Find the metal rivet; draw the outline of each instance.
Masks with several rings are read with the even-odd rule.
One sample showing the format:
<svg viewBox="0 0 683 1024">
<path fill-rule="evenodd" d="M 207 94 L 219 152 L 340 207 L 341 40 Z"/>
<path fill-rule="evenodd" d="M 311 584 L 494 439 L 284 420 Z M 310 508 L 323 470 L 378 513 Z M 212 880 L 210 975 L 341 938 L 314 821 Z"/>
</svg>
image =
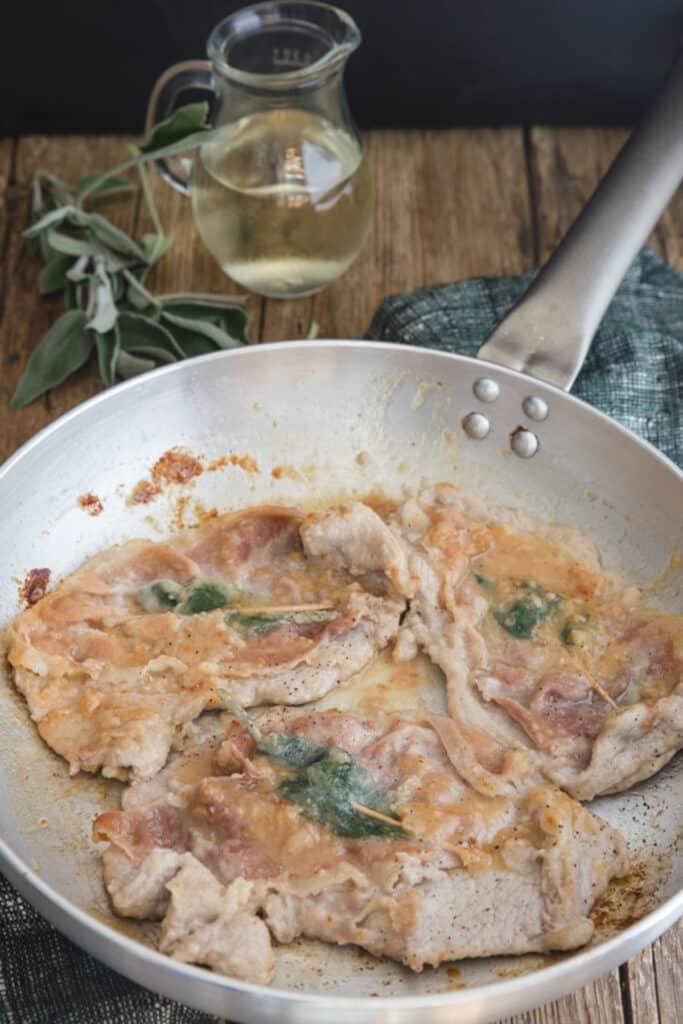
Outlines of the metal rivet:
<svg viewBox="0 0 683 1024">
<path fill-rule="evenodd" d="M 463 429 L 468 436 L 472 439 L 480 440 L 485 438 L 488 434 L 490 430 L 490 423 L 487 417 L 481 413 L 477 412 L 473 412 L 465 416 L 462 422 Z"/>
<path fill-rule="evenodd" d="M 510 445 L 513 452 L 521 458 L 529 458 L 535 455 L 539 447 L 539 441 L 536 435 L 532 432 L 522 427 L 518 427 L 510 436 Z"/>
<path fill-rule="evenodd" d="M 522 404 L 523 410 L 526 416 L 535 421 L 542 421 L 546 419 L 549 413 L 549 408 L 547 403 L 542 397 L 531 395 L 525 398 Z"/>
<path fill-rule="evenodd" d="M 499 397 L 500 389 L 499 385 L 495 380 L 488 378 L 481 378 L 476 380 L 473 386 L 473 391 L 476 398 L 483 402 L 489 403 L 494 401 Z"/>
</svg>

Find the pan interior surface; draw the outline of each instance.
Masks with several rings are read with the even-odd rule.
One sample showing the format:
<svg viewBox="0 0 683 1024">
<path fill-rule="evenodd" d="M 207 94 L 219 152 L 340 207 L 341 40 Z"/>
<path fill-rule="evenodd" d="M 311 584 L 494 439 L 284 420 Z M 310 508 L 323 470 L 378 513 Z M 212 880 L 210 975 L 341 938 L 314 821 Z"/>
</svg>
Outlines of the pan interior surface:
<svg viewBox="0 0 683 1024">
<path fill-rule="evenodd" d="M 80 407 L 35 439 L 0 471 L 1 621 L 6 624 L 20 608 L 19 585 L 31 568 L 49 568 L 54 582 L 103 547 L 137 536 L 156 538 L 210 514 L 262 503 L 295 504 L 307 507 L 351 497 L 401 498 L 444 479 L 481 495 L 581 529 L 599 545 L 607 568 L 625 573 L 636 584 L 651 588 L 650 603 L 681 612 L 683 528 L 680 515 L 683 481 L 672 465 L 609 421 L 559 391 L 499 368 L 426 350 L 368 343 L 302 342 L 220 354 L 171 367 L 124 385 Z M 6 796 L 0 811 L 0 832 L 11 850 L 57 892 L 92 917 L 141 942 L 154 944 L 154 927 L 112 918 L 101 883 L 100 850 L 90 839 L 90 823 L 101 810 L 119 805 L 120 784 L 84 776 L 70 779 L 65 765 L 40 742 L 21 699 L 5 677 L 0 692 L 0 783 Z M 677 794 L 683 784 L 683 759 L 677 758 L 659 775 L 626 794 L 595 801 L 591 807 L 624 833 L 637 866 L 602 909 L 595 944 L 633 924 L 683 887 L 683 808 Z M 415 975 L 389 960 L 377 960 L 355 949 L 300 941 L 279 951 L 273 988 L 319 995 L 384 997 L 470 991 L 560 962 L 558 957 L 529 956 L 464 962 Z M 154 484 L 153 466 L 172 448 L 196 460 L 194 475 L 184 483 L 164 483 L 148 502 L 134 501 L 140 481 Z M 356 686 L 383 689 L 400 706 L 390 661 L 383 659 Z M 525 460 L 512 453 L 509 436 L 520 426 L 535 432 L 540 443 L 538 454 Z M 443 707 L 440 676 L 425 660 L 421 668 L 421 691 L 429 707 Z M 482 441 L 468 440 L 461 421 L 473 411 L 487 416 L 491 430 Z M 472 386 L 484 375 L 500 384 L 500 398 L 488 404 L 476 399 Z M 546 399 L 550 415 L 542 422 L 528 420 L 521 405 L 530 394 Z M 342 706 L 353 698 L 346 687 L 326 699 L 326 706 Z M 95 494 L 103 512 L 90 516 L 79 500 Z M 188 990 L 186 1001 L 202 1005 Z M 571 971 L 572 956 L 561 959 Z"/>
</svg>

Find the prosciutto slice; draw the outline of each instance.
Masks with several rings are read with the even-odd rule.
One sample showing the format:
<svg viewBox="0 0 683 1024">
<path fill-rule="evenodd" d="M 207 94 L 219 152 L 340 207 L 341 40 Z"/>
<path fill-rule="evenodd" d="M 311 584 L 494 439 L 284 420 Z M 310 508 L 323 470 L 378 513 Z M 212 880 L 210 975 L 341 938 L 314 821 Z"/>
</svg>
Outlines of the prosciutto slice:
<svg viewBox="0 0 683 1024">
<path fill-rule="evenodd" d="M 121 811 L 102 814 L 94 824 L 94 838 L 110 843 L 104 854 L 105 882 L 115 911 L 123 916 L 161 919 L 160 949 L 173 957 L 253 981 L 268 981 L 274 966 L 273 940 L 285 944 L 302 935 L 342 945 L 353 944 L 400 961 L 414 970 L 465 957 L 575 948 L 591 938 L 590 909 L 612 878 L 628 867 L 623 841 L 615 831 L 558 790 L 543 784 L 515 797 L 481 796 L 457 770 L 449 753 L 451 721 L 443 715 L 421 721 L 402 715 L 361 716 L 343 712 L 276 708 L 257 718 L 263 734 L 303 737 L 312 744 L 342 748 L 370 773 L 376 784 L 394 795 L 394 813 L 405 831 L 403 836 L 349 838 L 306 816 L 302 807 L 287 800 L 279 786 L 283 773 L 238 724 L 173 760 L 155 780 L 133 784 L 124 794 Z"/>
<path fill-rule="evenodd" d="M 683 745 L 683 618 L 643 607 L 639 594 L 602 570 L 596 549 L 576 531 L 463 496 L 451 485 L 439 485 L 404 503 L 385 522 L 368 507 L 354 502 L 308 519 L 301 528 L 305 548 L 335 566 L 356 573 L 384 571 L 387 581 L 410 603 L 393 655 L 410 660 L 420 647 L 445 673 L 449 710 L 459 734 L 458 765 L 475 785 L 506 790 L 546 778 L 581 800 L 624 789 L 658 771 Z M 365 551 L 357 543 L 361 534 L 365 539 Z"/>
<path fill-rule="evenodd" d="M 272 702 L 298 704 L 315 699 L 365 667 L 396 635 L 404 600 L 367 591 L 347 571 L 332 569 L 304 553 L 299 534 L 301 518 L 295 509 L 264 507 L 212 519 L 206 526 L 175 535 L 167 542 L 134 540 L 98 554 L 11 623 L 8 654 L 18 689 L 23 693 L 42 738 L 69 763 L 72 773 L 82 769 L 121 779 L 149 777 L 163 766 L 180 729 L 206 709 L 217 706 L 216 690 L 226 689 L 244 706 Z"/>
</svg>

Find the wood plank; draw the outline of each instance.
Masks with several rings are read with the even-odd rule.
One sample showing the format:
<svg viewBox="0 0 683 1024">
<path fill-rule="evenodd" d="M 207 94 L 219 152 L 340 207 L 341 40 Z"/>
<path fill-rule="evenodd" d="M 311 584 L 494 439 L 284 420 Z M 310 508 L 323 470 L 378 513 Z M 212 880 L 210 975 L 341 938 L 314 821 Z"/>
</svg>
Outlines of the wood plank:
<svg viewBox="0 0 683 1024">
<path fill-rule="evenodd" d="M 533 265 L 531 223 L 522 132 L 518 129 L 454 129 L 443 131 L 374 131 L 367 136 L 367 151 L 374 170 L 375 205 L 370 234 L 357 261 L 343 277 L 317 296 L 294 303 L 266 300 L 263 341 L 305 336 L 314 320 L 320 337 L 362 337 L 379 303 L 388 294 L 475 275 L 517 273 Z"/>
<path fill-rule="evenodd" d="M 501 1021 L 500 1024 L 624 1024 L 625 1018 L 621 1000 L 618 971 L 614 971 L 594 983 L 563 999 L 549 1003 L 535 1010 Z M 648 1023 L 656 1024 L 656 1017 Z"/>
<path fill-rule="evenodd" d="M 635 957 L 622 969 L 629 1012 L 628 1018 L 629 1024 L 649 1024 L 659 1021 L 663 1024 L 683 1020 L 683 920 L 667 932 L 652 945 Z"/>
<path fill-rule="evenodd" d="M 40 260 L 30 256 L 20 235 L 29 222 L 29 199 L 31 178 L 36 169 L 48 170 L 68 182 L 111 166 L 119 160 L 125 148 L 125 140 L 120 138 L 54 137 L 27 136 L 18 141 L 15 176 L 12 186 L 12 201 L 9 208 L 9 236 L 5 262 L 7 279 L 4 314 L 0 328 L 0 365 L 2 369 L 0 392 L 4 418 L 3 429 L 0 435 L 0 458 L 4 459 L 29 437 L 55 417 L 97 391 L 101 386 L 94 364 L 83 369 L 54 393 L 17 412 L 4 412 L 29 355 L 63 309 L 62 296 L 42 297 L 37 292 L 37 280 L 41 265 Z M 98 206 L 112 221 L 128 231 L 132 230 L 136 204 L 129 196 L 101 201 Z"/>
<path fill-rule="evenodd" d="M 607 170 L 628 135 L 625 130 L 614 128 L 557 128 L 533 127 L 530 134 L 531 152 L 531 170 L 536 207 L 539 262 L 545 262 L 557 246 Z"/>
<path fill-rule="evenodd" d="M 655 942 L 653 949 L 653 955 L 657 986 L 657 999 L 661 1024 L 666 1024 L 683 1021 L 683 921 L 677 925 Z"/>
<path fill-rule="evenodd" d="M 652 1024 L 659 1020 L 655 972 L 653 954 L 653 947 L 649 946 L 622 967 L 621 972 L 629 1024 Z"/>
<path fill-rule="evenodd" d="M 538 217 L 538 243 L 540 260 L 545 261 L 555 248 L 605 173 L 628 136 L 628 131 L 615 128 L 554 128 L 536 127 L 531 130 L 531 166 L 533 178 L 533 191 L 537 201 Z M 683 187 L 674 196 L 647 242 L 660 256 L 683 271 Z"/>
<path fill-rule="evenodd" d="M 654 246 L 661 256 L 676 268 L 683 271 L 683 186 L 676 193 L 661 218 L 654 232 Z"/>
<path fill-rule="evenodd" d="M 149 173 L 152 192 L 162 225 L 166 234 L 173 239 L 173 247 L 154 269 L 149 277 L 149 286 L 153 291 L 164 292 L 193 291 L 218 293 L 224 295 L 247 295 L 247 308 L 250 338 L 258 340 L 263 300 L 258 296 L 248 292 L 228 277 L 204 245 L 194 223 L 190 199 L 176 190 L 164 180 L 157 168 L 151 167 Z M 152 224 L 147 211 L 144 207 L 141 212 L 139 229 L 141 233 L 152 230 Z"/>
</svg>

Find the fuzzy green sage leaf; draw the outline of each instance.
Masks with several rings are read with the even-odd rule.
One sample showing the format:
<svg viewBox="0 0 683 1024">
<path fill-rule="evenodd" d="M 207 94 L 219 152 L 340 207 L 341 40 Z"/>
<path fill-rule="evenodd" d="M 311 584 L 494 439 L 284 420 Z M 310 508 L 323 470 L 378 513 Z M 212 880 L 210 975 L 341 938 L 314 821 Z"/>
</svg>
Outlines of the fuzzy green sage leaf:
<svg viewBox="0 0 683 1024">
<path fill-rule="evenodd" d="M 64 255 L 59 255 L 51 258 L 42 268 L 38 278 L 38 287 L 41 295 L 48 295 L 65 289 L 67 285 L 68 281 L 67 273 L 72 266 L 74 261 L 72 256 Z"/>
<path fill-rule="evenodd" d="M 188 104 L 175 110 L 168 118 L 154 125 L 151 132 L 139 149 L 141 153 L 151 155 L 156 151 L 179 142 L 204 128 L 209 109 L 208 103 L 203 102 Z"/>
<path fill-rule="evenodd" d="M 379 788 L 370 773 L 347 752 L 335 747 L 324 748 L 324 755 L 298 770 L 293 777 L 285 780 L 279 787 L 279 792 L 287 799 L 298 804 L 304 815 L 341 836 L 357 839 L 372 837 L 407 838 L 407 833 L 401 826 L 399 819 L 393 825 L 362 813 L 355 805 L 361 805 L 387 815 L 392 813 L 393 803 L 391 794 Z"/>
<path fill-rule="evenodd" d="M 247 342 L 247 324 L 243 298 L 189 294 L 155 297 L 143 282 L 151 266 L 165 253 L 172 243 L 163 231 L 144 164 L 151 160 L 192 150 L 212 136 L 204 123 L 209 108 L 203 103 L 179 108 L 169 119 L 155 126 L 141 147 L 118 166 L 101 174 L 84 176 L 73 187 L 42 171 L 35 172 L 31 187 L 31 225 L 24 233 L 29 251 L 44 259 L 37 286 L 43 295 L 63 291 L 66 314 L 56 322 L 30 358 L 11 403 L 16 409 L 67 378 L 96 350 L 98 368 L 104 385 L 148 371 L 156 365 Z M 133 167 L 138 168 L 143 199 L 154 229 L 143 237 L 141 244 L 102 215 L 82 209 L 85 198 L 132 191 L 133 185 L 120 174 Z"/>
<path fill-rule="evenodd" d="M 149 371 L 154 368 L 155 364 L 153 360 L 132 354 L 122 349 L 119 352 L 116 363 L 116 371 L 117 375 L 124 379 L 129 379 Z"/>
<path fill-rule="evenodd" d="M 274 733 L 264 735 L 248 715 L 225 690 L 219 689 L 217 695 L 224 705 L 241 723 L 253 738 L 259 752 L 290 769 L 290 774 L 279 784 L 278 793 L 286 799 L 299 805 L 303 814 L 337 834 L 349 838 L 360 839 L 374 837 L 404 839 L 410 838 L 397 817 L 395 825 L 363 813 L 356 808 L 360 805 L 390 817 L 394 815 L 394 797 L 392 793 L 379 787 L 370 772 L 350 754 L 341 748 L 316 744 L 296 734 Z"/>
<path fill-rule="evenodd" d="M 23 232 L 23 238 L 30 239 L 38 237 L 49 228 L 55 228 L 66 221 L 77 227 L 82 227 L 88 224 L 90 216 L 79 209 L 72 204 L 54 209 L 48 212 Z"/>
<path fill-rule="evenodd" d="M 102 261 L 98 259 L 95 263 L 91 293 L 91 304 L 90 317 L 87 327 L 99 334 L 105 334 L 113 328 L 119 315 L 114 299 L 111 282 Z"/>
<path fill-rule="evenodd" d="M 183 353 L 170 333 L 159 323 L 138 313 L 122 312 L 119 316 L 119 323 L 121 331 L 123 349 L 129 352 L 143 354 L 153 349 L 170 358 L 163 358 L 163 362 L 172 361 L 183 357 Z"/>
<path fill-rule="evenodd" d="M 528 581 L 519 585 L 517 598 L 494 609 L 493 614 L 496 621 L 500 626 L 513 636 L 520 639 L 531 639 L 536 626 L 550 616 L 561 602 L 561 596 L 553 592 L 545 591 L 536 581 Z"/>
<path fill-rule="evenodd" d="M 10 403 L 12 410 L 23 407 L 48 390 L 59 385 L 86 362 L 93 348 L 94 336 L 86 330 L 86 314 L 79 310 L 72 310 L 66 312 L 56 321 L 30 357 L 23 375 Z"/>
<path fill-rule="evenodd" d="M 162 320 L 166 323 L 187 332 L 191 335 L 197 335 L 211 342 L 216 347 L 220 349 L 228 349 L 236 347 L 243 343 L 241 339 L 237 338 L 220 326 L 201 316 L 180 316 L 164 307 L 161 314 Z"/>
<path fill-rule="evenodd" d="M 120 350 L 120 333 L 118 324 L 115 324 L 111 330 L 104 334 L 96 334 L 95 340 L 99 373 L 103 383 L 106 387 L 110 386 L 115 382 L 116 368 Z"/>
<path fill-rule="evenodd" d="M 89 194 L 102 197 L 134 191 L 134 185 L 126 179 L 115 175 L 108 175 L 104 177 L 101 175 L 88 175 L 80 178 L 75 186 L 79 192 L 90 188 Z"/>
</svg>

